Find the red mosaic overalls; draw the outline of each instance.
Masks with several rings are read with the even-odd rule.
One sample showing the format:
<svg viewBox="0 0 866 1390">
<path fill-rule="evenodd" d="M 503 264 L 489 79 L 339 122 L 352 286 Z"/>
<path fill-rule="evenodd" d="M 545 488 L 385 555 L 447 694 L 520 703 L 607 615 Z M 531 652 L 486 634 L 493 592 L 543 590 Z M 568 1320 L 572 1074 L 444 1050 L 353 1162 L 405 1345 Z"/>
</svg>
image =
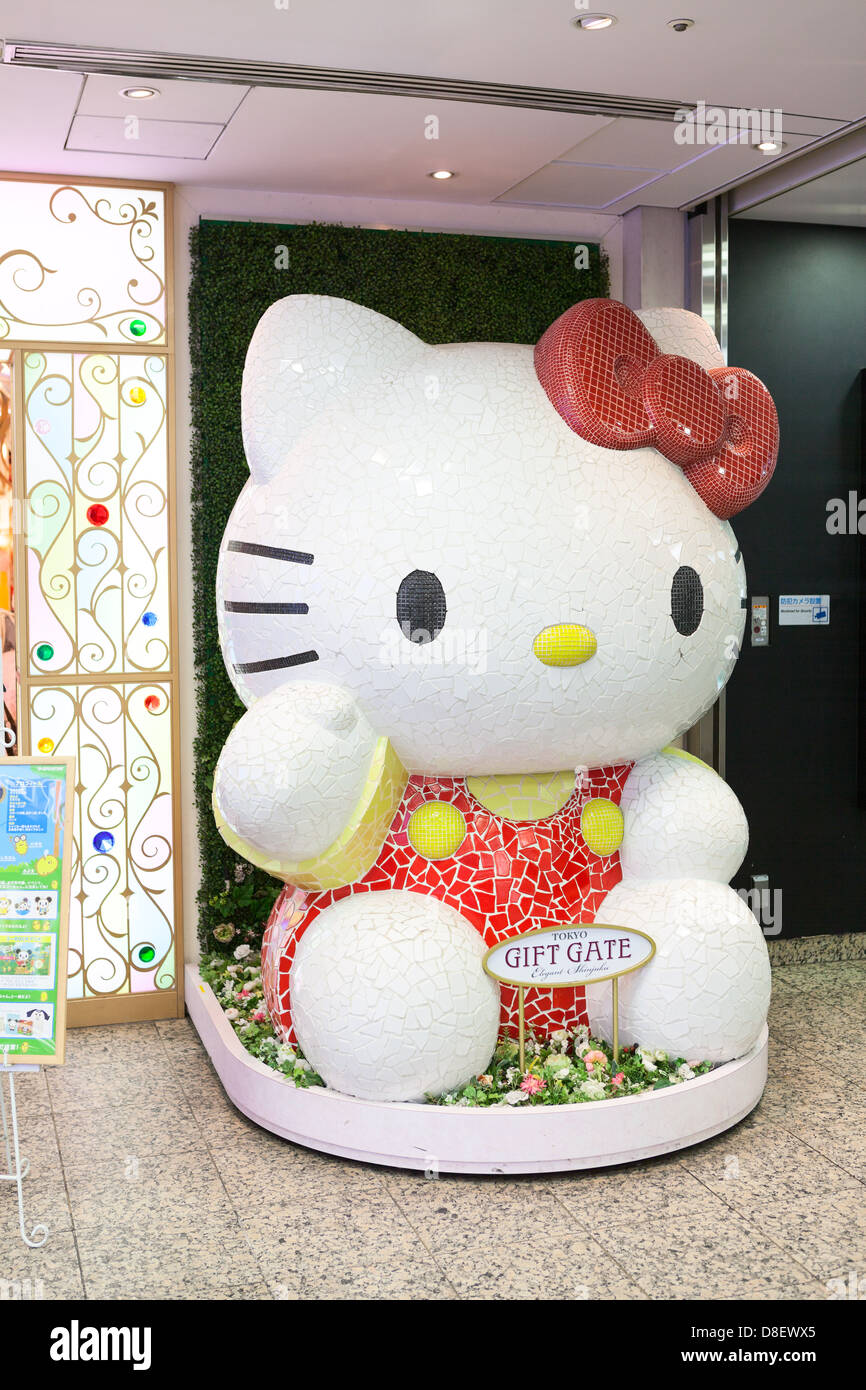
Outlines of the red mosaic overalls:
<svg viewBox="0 0 866 1390">
<path fill-rule="evenodd" d="M 593 920 L 604 897 L 622 878 L 618 851 L 601 857 L 590 850 L 580 831 L 581 811 L 587 802 L 602 797 L 618 805 L 631 764 L 584 773 L 572 796 L 557 813 L 537 821 L 510 821 L 493 814 L 470 794 L 464 778 L 412 775 L 378 857 L 363 878 L 346 887 L 314 893 L 287 885 L 277 899 L 265 931 L 262 950 L 265 1001 L 277 1031 L 285 1041 L 296 1042 L 290 1008 L 289 977 L 297 942 L 322 910 L 350 894 L 393 889 L 432 895 L 458 910 L 482 934 L 488 946 L 539 927 Z M 458 849 L 446 858 L 430 860 L 415 851 L 407 835 L 408 820 L 421 805 L 431 801 L 452 803 L 463 815 L 467 832 Z M 526 1024 L 543 1034 L 586 1021 L 583 988 L 529 989 L 525 1003 Z M 517 1027 L 517 990 L 501 986 L 502 1024 L 514 1032 Z"/>
</svg>

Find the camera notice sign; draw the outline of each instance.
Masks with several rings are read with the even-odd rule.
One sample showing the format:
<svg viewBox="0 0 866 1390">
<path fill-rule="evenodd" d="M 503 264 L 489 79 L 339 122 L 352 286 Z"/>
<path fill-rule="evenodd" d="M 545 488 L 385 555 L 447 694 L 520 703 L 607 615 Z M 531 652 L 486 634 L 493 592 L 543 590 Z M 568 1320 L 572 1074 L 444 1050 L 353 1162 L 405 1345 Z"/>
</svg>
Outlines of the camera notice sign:
<svg viewBox="0 0 866 1390">
<path fill-rule="evenodd" d="M 800 626 L 829 625 L 830 619 L 830 595 L 779 595 L 778 625 L 796 625 Z"/>
</svg>

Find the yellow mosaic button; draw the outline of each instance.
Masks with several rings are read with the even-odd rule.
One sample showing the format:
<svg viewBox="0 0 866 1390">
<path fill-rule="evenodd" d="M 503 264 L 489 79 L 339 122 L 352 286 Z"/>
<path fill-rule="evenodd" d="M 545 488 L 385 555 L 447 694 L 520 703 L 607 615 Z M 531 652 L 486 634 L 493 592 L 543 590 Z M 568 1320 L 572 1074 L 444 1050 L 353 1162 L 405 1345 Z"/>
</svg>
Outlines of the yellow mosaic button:
<svg viewBox="0 0 866 1390">
<path fill-rule="evenodd" d="M 624 821 L 622 812 L 618 806 L 609 799 L 597 798 L 587 801 L 582 810 L 580 821 L 581 832 L 588 847 L 595 854 L 601 857 L 614 853 L 622 844 L 624 829 Z"/>
<path fill-rule="evenodd" d="M 465 820 L 460 810 L 449 802 L 427 802 L 413 812 L 409 820 L 407 832 L 410 843 L 419 854 L 430 860 L 438 860 L 454 854 L 463 841 L 467 833 Z"/>
</svg>

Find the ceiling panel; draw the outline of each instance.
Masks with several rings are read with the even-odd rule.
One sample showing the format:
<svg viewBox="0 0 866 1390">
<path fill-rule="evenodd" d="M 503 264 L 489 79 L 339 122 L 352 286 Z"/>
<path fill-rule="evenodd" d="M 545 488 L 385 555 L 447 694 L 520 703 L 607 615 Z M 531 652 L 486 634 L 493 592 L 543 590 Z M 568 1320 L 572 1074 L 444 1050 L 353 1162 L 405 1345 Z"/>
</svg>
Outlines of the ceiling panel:
<svg viewBox="0 0 866 1390">
<path fill-rule="evenodd" d="M 703 151 L 682 167 L 669 173 L 653 177 L 654 181 L 642 190 L 639 198 L 625 198 L 610 205 L 607 211 L 620 214 L 640 202 L 651 206 L 680 207 L 699 201 L 706 195 L 723 186 L 760 171 L 774 160 L 747 146 L 732 144 Z M 809 136 L 789 136 L 784 155 L 811 141 Z"/>
<path fill-rule="evenodd" d="M 564 148 L 603 126 L 604 118 L 464 103 L 441 103 L 435 112 L 421 99 L 357 94 L 261 89 L 253 89 L 227 128 L 208 163 L 209 181 L 234 182 L 239 186 L 288 188 L 318 193 L 435 199 L 439 201 L 489 201 L 539 168 Z M 428 176 L 434 169 L 452 169 L 458 177 L 438 183 Z"/>
<path fill-rule="evenodd" d="M 587 164 L 596 164 L 653 170 L 667 170 L 683 162 L 683 147 L 675 143 L 675 124 L 664 121 L 628 119 L 622 118 L 610 122 L 602 129 L 575 145 L 559 156 L 559 160 Z"/>
<path fill-rule="evenodd" d="M 647 182 L 647 170 L 611 168 L 600 166 L 553 162 L 498 197 L 496 202 L 571 206 L 590 209 L 601 209 Z"/>
<path fill-rule="evenodd" d="M 143 84 L 141 80 L 122 76 L 91 74 L 86 79 L 77 112 L 80 116 L 121 116 L 132 114 L 165 120 L 223 124 L 229 120 L 249 89 L 240 85 L 206 82 L 164 81 Z M 121 92 L 125 87 L 151 85 L 158 88 L 158 96 L 143 101 L 122 97 Z"/>
<path fill-rule="evenodd" d="M 160 156 L 164 158 L 205 160 L 223 128 L 221 124 L 210 124 L 140 119 L 131 136 L 127 118 L 77 116 L 72 123 L 66 143 L 66 150 L 115 153 L 129 157 Z"/>
</svg>

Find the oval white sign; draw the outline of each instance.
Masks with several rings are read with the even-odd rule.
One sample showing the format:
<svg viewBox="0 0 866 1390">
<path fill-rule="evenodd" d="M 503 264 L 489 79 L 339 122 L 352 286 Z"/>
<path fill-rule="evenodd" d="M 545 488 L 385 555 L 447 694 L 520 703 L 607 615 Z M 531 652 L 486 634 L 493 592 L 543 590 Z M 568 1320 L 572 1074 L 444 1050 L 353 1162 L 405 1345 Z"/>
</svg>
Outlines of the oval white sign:
<svg viewBox="0 0 866 1390">
<path fill-rule="evenodd" d="M 582 985 L 609 980 L 630 972 L 647 963 L 655 953 L 655 942 L 646 934 L 636 929 L 609 925 L 576 923 L 568 925 L 539 929 L 498 943 L 487 951 L 482 964 L 486 973 L 501 982 L 524 988 L 552 988 Z"/>
</svg>

